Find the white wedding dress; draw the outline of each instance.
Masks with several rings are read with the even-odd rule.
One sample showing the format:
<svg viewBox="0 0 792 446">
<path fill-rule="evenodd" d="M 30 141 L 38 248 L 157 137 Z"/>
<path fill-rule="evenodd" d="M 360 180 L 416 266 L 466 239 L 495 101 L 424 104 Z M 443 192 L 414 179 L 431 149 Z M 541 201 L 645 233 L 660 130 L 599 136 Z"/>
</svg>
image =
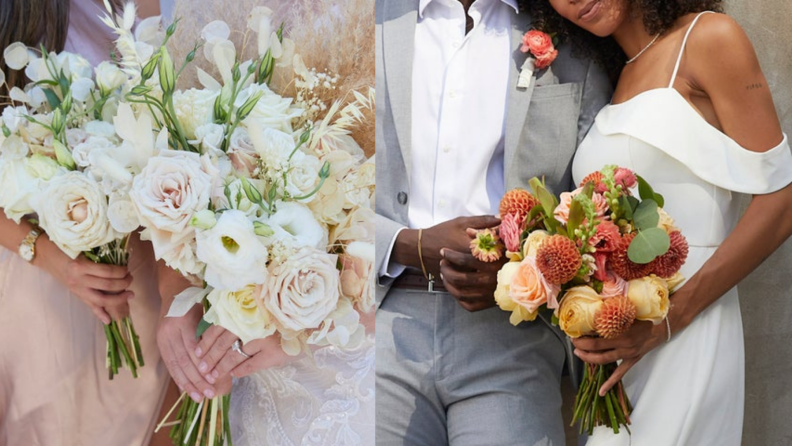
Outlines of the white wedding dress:
<svg viewBox="0 0 792 446">
<path fill-rule="evenodd" d="M 231 396 L 231 403 L 229 415 L 232 428 L 232 437 L 234 446 L 365 446 L 374 445 L 374 367 L 375 361 L 374 338 L 371 334 L 359 348 L 345 350 L 330 346 L 316 350 L 312 358 L 306 357 L 282 367 L 264 370 L 248 377 L 235 380 Z"/>
<path fill-rule="evenodd" d="M 588 174 L 608 164 L 615 164 L 632 169 L 646 179 L 665 199 L 665 208 L 690 243 L 690 253 L 680 273 L 689 278 L 703 265 L 733 229 L 740 216 L 739 194 L 766 194 L 783 188 L 792 182 L 792 157 L 786 136 L 780 145 L 764 153 L 749 152 L 710 124 L 672 87 L 693 21 L 685 36 L 669 87 L 649 90 L 623 103 L 606 106 L 599 114 L 592 129 L 579 148 L 573 164 L 573 175 L 577 183 Z M 672 340 L 644 356 L 624 377 L 626 390 L 633 404 L 631 435 L 623 430 L 618 435 L 603 427 L 596 428 L 587 445 L 688 446 L 713 445 L 724 446 L 741 445 L 744 398 L 744 342 L 737 291 L 735 287 L 701 313 L 687 328 L 675 334 Z"/>
</svg>

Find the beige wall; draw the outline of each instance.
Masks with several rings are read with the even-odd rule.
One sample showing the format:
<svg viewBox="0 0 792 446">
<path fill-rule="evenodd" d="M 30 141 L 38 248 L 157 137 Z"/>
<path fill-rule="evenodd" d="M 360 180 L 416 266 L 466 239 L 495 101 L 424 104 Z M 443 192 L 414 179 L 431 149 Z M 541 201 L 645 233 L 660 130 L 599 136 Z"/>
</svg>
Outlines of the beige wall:
<svg viewBox="0 0 792 446">
<path fill-rule="evenodd" d="M 792 350 L 792 240 L 788 242 L 739 286 L 746 343 L 746 411 L 743 444 L 747 446 L 760 445 L 792 445 L 792 439 Z M 744 28 L 752 41 L 771 89 L 784 131 L 792 136 L 792 3 L 788 0 L 726 0 L 726 12 L 734 17 Z"/>
</svg>

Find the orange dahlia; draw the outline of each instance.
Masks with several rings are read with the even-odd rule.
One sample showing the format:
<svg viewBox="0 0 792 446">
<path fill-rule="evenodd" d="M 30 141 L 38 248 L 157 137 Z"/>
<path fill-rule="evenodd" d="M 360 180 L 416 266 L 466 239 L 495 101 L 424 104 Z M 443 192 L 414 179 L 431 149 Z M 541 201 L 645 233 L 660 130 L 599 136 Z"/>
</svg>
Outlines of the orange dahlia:
<svg viewBox="0 0 792 446">
<path fill-rule="evenodd" d="M 679 271 L 686 259 L 688 254 L 689 248 L 688 244 L 684 236 L 678 231 L 675 231 L 669 234 L 671 240 L 669 249 L 667 252 L 650 263 L 652 272 L 658 276 L 664 278 L 669 278 Z"/>
<path fill-rule="evenodd" d="M 544 240 L 537 251 L 536 258 L 537 267 L 541 272 L 548 283 L 560 285 L 570 281 L 574 278 L 582 264 L 582 258 L 575 243 L 571 240 L 560 235 L 553 235 Z"/>
<path fill-rule="evenodd" d="M 499 206 L 499 214 L 502 217 L 508 214 L 516 214 L 518 222 L 522 223 L 526 216 L 530 213 L 531 209 L 539 203 L 538 199 L 525 189 L 517 188 L 509 191 L 503 196 Z"/>
<path fill-rule="evenodd" d="M 611 298 L 605 299 L 602 306 L 595 317 L 595 327 L 598 335 L 606 339 L 612 339 L 619 336 L 630 328 L 635 320 L 636 312 L 636 306 L 625 296 L 619 296 Z"/>
<path fill-rule="evenodd" d="M 651 264 L 638 264 L 631 261 L 628 256 L 627 251 L 631 241 L 635 238 L 635 233 L 630 233 L 623 236 L 619 244 L 610 255 L 608 263 L 609 268 L 619 276 L 628 281 L 646 276 L 650 274 L 652 269 Z"/>
<path fill-rule="evenodd" d="M 587 183 L 592 182 L 595 188 L 602 182 L 603 175 L 600 171 L 596 171 L 589 174 L 580 182 L 579 187 L 583 189 Z"/>
</svg>

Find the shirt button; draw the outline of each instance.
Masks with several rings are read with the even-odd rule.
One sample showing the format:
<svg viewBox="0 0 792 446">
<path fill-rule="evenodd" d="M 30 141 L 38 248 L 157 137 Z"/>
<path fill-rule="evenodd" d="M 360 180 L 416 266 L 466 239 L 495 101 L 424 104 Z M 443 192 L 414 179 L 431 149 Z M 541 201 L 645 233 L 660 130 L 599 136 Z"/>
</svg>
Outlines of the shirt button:
<svg viewBox="0 0 792 446">
<path fill-rule="evenodd" d="M 438 205 L 439 208 L 444 208 L 446 205 L 446 201 L 444 200 L 439 200 Z"/>
<path fill-rule="evenodd" d="M 446 145 L 442 147 L 443 152 L 448 153 L 451 151 L 451 147 L 448 145 Z"/>
<path fill-rule="evenodd" d="M 401 205 L 405 205 L 407 202 L 408 198 L 407 193 L 403 192 L 399 192 L 397 195 L 397 199 L 398 201 Z"/>
</svg>

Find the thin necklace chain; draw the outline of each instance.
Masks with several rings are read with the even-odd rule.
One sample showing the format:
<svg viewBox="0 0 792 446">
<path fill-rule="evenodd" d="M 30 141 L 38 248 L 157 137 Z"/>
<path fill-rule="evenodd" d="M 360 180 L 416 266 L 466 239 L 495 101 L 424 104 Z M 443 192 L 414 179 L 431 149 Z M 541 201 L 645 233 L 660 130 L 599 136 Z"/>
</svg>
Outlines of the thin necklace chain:
<svg viewBox="0 0 792 446">
<path fill-rule="evenodd" d="M 636 60 L 647 50 L 656 42 L 660 35 L 658 32 L 650 42 L 648 45 L 647 45 L 632 58 L 626 62 L 626 64 L 630 64 L 634 62 Z"/>
</svg>

